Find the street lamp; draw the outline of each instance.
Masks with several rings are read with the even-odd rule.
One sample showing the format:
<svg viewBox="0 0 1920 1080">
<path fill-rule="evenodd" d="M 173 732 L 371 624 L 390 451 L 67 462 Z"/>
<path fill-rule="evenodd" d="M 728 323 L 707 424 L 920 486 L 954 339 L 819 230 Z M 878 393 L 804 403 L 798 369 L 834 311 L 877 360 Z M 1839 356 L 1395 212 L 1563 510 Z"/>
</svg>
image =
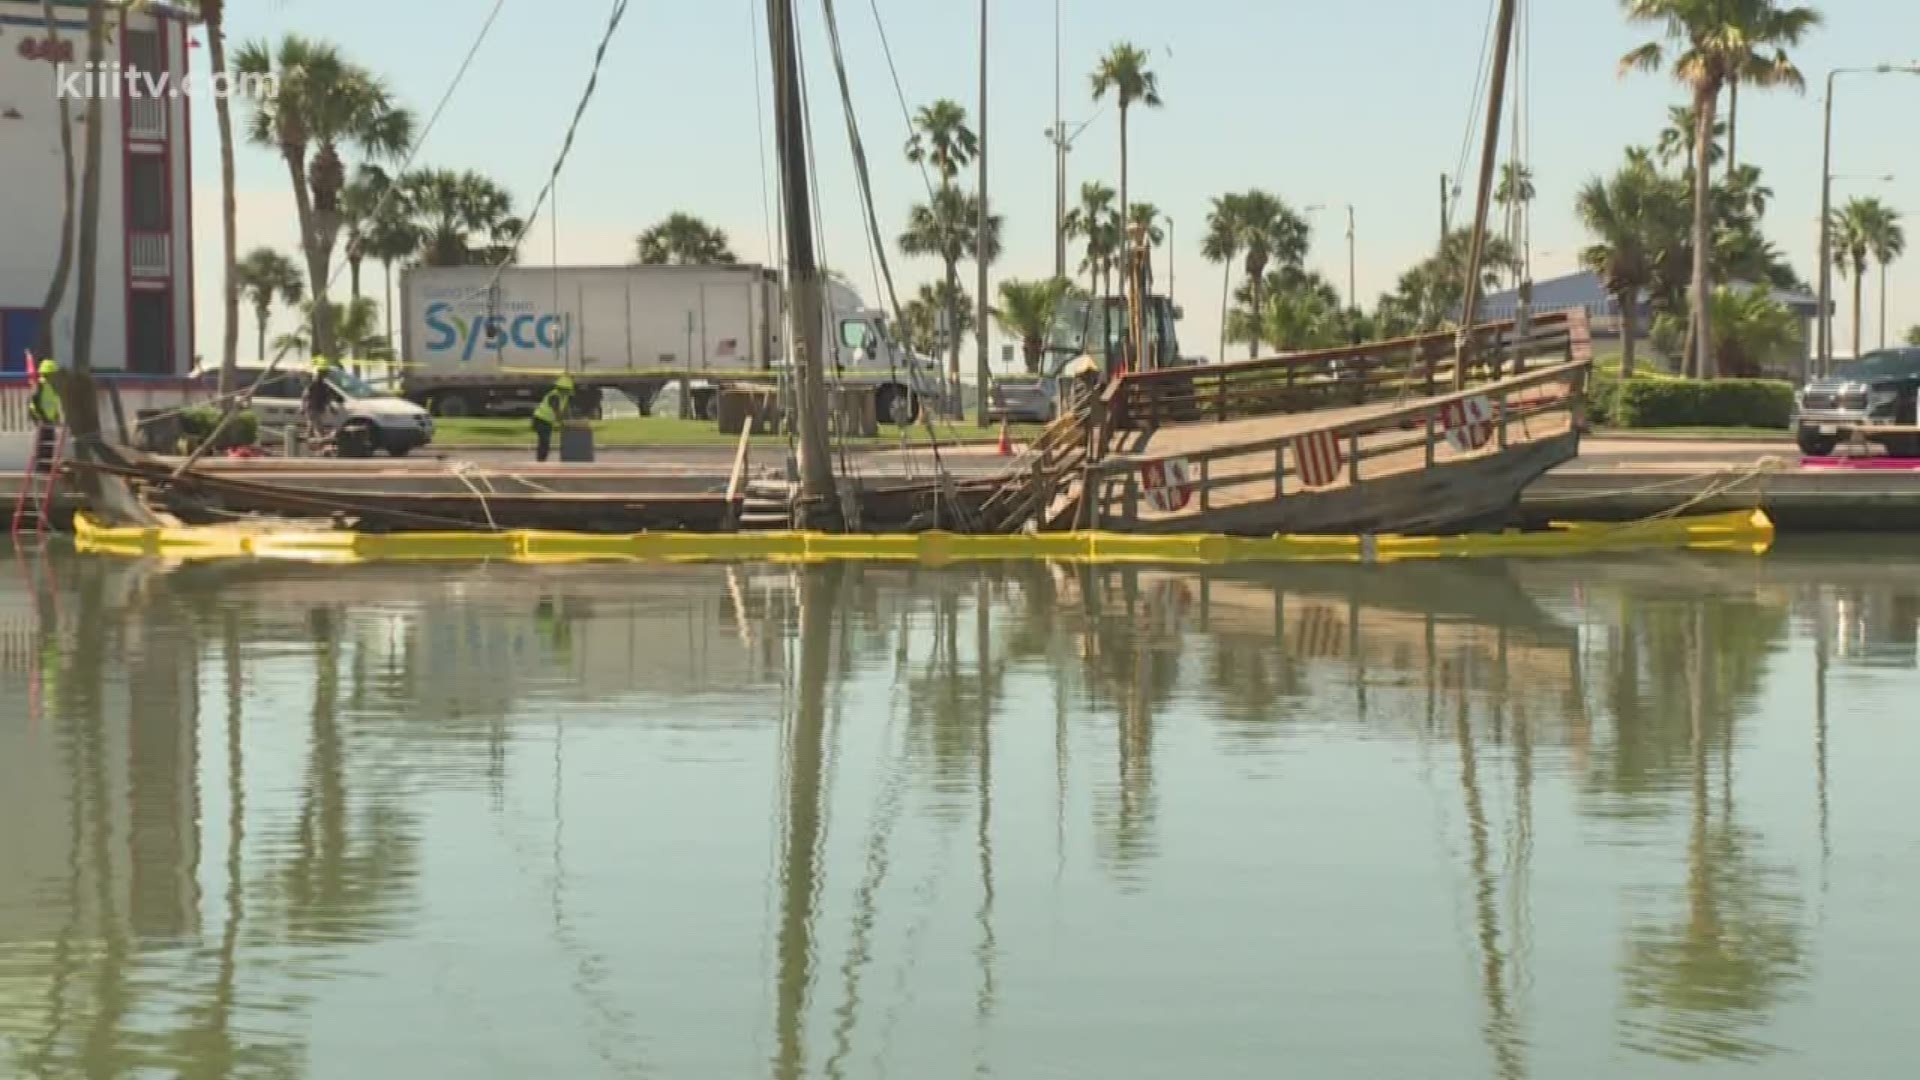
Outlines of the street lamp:
<svg viewBox="0 0 1920 1080">
<path fill-rule="evenodd" d="M 1826 82 L 1825 114 L 1823 136 L 1822 194 L 1820 216 L 1818 323 L 1818 364 L 1822 375 L 1830 370 L 1832 357 L 1832 260 L 1831 237 L 1832 185 L 1836 178 L 1832 172 L 1832 134 L 1835 86 L 1838 76 L 1860 74 L 1882 75 L 1900 73 L 1920 75 L 1920 63 L 1896 64 L 1883 63 L 1868 67 L 1836 68 L 1829 72 Z"/>
<path fill-rule="evenodd" d="M 1065 228 L 1067 192 L 1066 169 L 1067 155 L 1074 143 L 1099 116 L 1097 112 L 1095 117 L 1081 122 L 1069 134 L 1067 121 L 1059 121 L 1045 132 L 1045 136 L 1056 152 L 1056 218 L 1055 227 L 1056 249 L 1055 277 L 1066 278 L 1066 232 Z"/>
<path fill-rule="evenodd" d="M 1350 309 L 1357 310 L 1356 266 L 1356 238 L 1355 209 L 1352 203 L 1343 204 L 1347 215 L 1348 225 L 1346 236 L 1348 247 L 1348 305 Z M 1331 209 L 1330 204 L 1316 203 L 1303 208 L 1303 214 L 1311 214 Z"/>
</svg>

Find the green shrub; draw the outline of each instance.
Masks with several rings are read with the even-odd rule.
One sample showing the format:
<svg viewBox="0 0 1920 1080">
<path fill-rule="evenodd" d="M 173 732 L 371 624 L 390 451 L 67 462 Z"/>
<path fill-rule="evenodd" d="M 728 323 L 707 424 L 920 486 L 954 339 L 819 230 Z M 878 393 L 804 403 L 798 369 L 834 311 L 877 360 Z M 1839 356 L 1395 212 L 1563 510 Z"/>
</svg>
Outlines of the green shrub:
<svg viewBox="0 0 1920 1080">
<path fill-rule="evenodd" d="M 1705 381 L 1681 379 L 1637 379 L 1618 383 L 1605 407 L 1611 425 L 1622 428 L 1698 427 L 1752 427 L 1786 429 L 1794 406 L 1792 384 L 1772 380 L 1736 379 Z"/>
<path fill-rule="evenodd" d="M 1613 373 L 1596 368 L 1590 377 L 1587 389 L 1587 414 L 1589 423 L 1599 427 L 1613 426 L 1616 402 L 1621 380 Z"/>
<path fill-rule="evenodd" d="M 220 424 L 222 414 L 220 410 L 210 406 L 196 406 L 182 411 L 179 416 L 181 432 L 191 448 L 196 448 L 208 438 Z M 257 442 L 259 429 L 257 417 L 250 411 L 240 411 L 221 429 L 218 441 L 212 447 L 212 451 L 223 451 L 234 447 L 251 446 Z"/>
</svg>

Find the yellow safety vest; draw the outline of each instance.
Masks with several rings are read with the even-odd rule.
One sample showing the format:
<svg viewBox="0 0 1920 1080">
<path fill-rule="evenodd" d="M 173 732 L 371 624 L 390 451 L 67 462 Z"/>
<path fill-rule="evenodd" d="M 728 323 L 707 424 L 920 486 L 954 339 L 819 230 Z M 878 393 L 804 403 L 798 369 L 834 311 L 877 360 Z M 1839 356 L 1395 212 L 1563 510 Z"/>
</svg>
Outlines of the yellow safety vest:
<svg viewBox="0 0 1920 1080">
<path fill-rule="evenodd" d="M 555 388 L 544 397 L 533 413 L 533 419 L 552 425 L 557 425 L 562 417 L 569 413 L 571 393 Z"/>
<path fill-rule="evenodd" d="M 57 424 L 63 422 L 63 410 L 59 393 L 48 378 L 42 378 L 36 385 L 29 401 L 29 414 L 35 422 L 43 424 Z"/>
</svg>

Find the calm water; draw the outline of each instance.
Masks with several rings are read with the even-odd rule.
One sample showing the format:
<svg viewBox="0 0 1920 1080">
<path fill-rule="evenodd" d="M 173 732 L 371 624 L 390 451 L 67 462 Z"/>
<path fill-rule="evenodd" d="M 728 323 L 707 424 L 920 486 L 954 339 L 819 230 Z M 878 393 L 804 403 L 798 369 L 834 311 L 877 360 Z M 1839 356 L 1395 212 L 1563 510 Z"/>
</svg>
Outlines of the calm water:
<svg viewBox="0 0 1920 1080">
<path fill-rule="evenodd" d="M 1920 844 L 1910 792 L 1920 744 L 1920 554 L 1907 545 L 1822 545 L 1746 560 L 1647 555 L 1624 560 L 1184 573 L 1141 569 L 307 568 L 7 560 L 0 584 L 0 1077 L 1356 1077 L 1876 1077 L 1911 1074 L 1911 1005 L 1920 998 Z"/>
</svg>

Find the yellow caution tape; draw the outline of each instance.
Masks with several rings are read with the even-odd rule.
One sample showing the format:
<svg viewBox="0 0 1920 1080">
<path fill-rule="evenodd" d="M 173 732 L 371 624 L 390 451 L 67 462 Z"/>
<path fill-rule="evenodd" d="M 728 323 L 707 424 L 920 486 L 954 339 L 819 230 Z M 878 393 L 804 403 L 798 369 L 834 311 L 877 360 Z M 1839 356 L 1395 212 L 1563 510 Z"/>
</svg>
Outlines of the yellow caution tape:
<svg viewBox="0 0 1920 1080">
<path fill-rule="evenodd" d="M 276 530 L 238 526 L 116 528 L 103 526 L 85 513 L 75 515 L 77 546 L 83 552 L 123 556 L 158 556 L 188 560 L 248 558 L 330 563 L 389 561 L 634 562 L 818 562 L 840 560 L 912 562 L 935 565 L 965 562 L 1035 560 L 1099 564 L 1137 563 L 1204 565 L 1304 562 L 1381 563 L 1429 559 L 1547 557 L 1654 548 L 1762 554 L 1772 546 L 1775 528 L 1764 512 L 1754 510 L 1616 524 L 1556 523 L 1545 531 L 1429 537 L 1401 536 L 1287 536 L 1244 538 L 1215 535 L 1147 535 L 1094 532 L 976 536 L 943 533 L 852 535 L 799 532 L 712 534 L 665 532 L 611 535 L 530 531 L 366 534 L 342 531 Z"/>
</svg>

